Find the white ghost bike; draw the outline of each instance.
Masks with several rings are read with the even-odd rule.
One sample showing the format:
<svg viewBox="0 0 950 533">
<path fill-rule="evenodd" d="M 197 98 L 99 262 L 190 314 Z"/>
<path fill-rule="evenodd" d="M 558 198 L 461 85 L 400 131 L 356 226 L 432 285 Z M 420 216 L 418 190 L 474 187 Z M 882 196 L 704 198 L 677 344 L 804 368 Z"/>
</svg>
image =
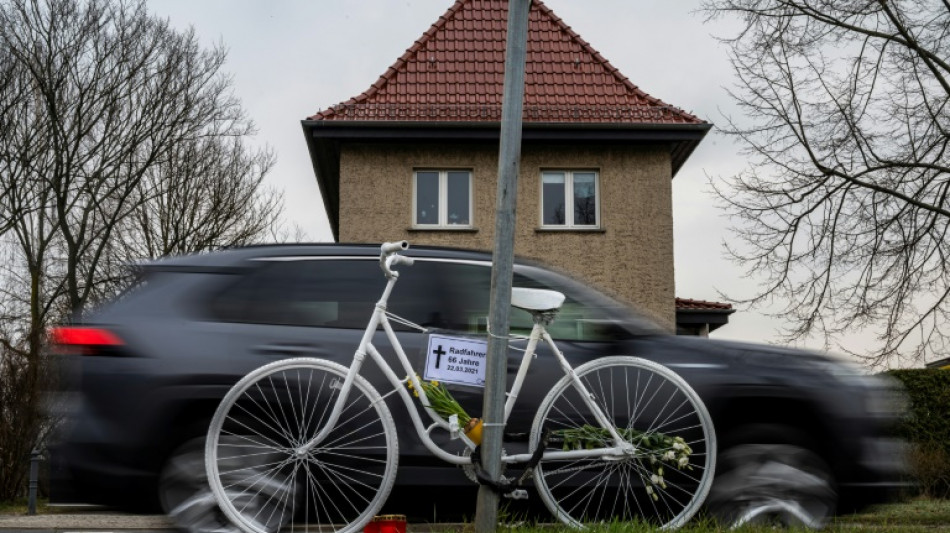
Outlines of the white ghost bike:
<svg viewBox="0 0 950 533">
<path fill-rule="evenodd" d="M 412 265 L 413 260 L 400 253 L 410 246 L 405 240 L 381 245 L 380 265 L 388 281 L 348 367 L 318 358 L 285 359 L 261 367 L 242 378 L 224 397 L 211 421 L 205 451 L 208 480 L 219 507 L 232 523 L 249 533 L 280 530 L 356 533 L 377 514 L 393 487 L 399 458 L 396 428 L 386 398 L 395 395 L 405 406 L 420 440 L 436 457 L 476 472 L 476 477 L 507 496 L 525 496 L 520 484 L 532 477 L 540 497 L 556 518 L 571 526 L 610 521 L 641 521 L 665 528 L 677 528 L 692 517 L 706 498 L 715 467 L 716 441 L 712 421 L 700 397 L 680 376 L 662 365 L 633 356 L 600 357 L 573 369 L 546 330 L 565 298 L 557 291 L 513 288 L 511 305 L 531 312 L 535 322 L 504 408 L 504 425 L 524 383 L 538 343 L 545 342 L 564 373 L 540 404 L 531 428 L 526 453 L 504 454 L 501 459 L 509 470 L 521 465 L 522 476 L 491 481 L 478 464 L 478 446 L 459 429 L 456 417 L 442 418 L 424 393 L 414 397 L 410 390 L 424 390 L 389 321 L 407 322 L 387 311 L 387 302 L 400 274 L 393 268 Z M 377 364 L 392 387 L 384 397 L 359 373 L 368 356 Z M 394 372 L 371 341 L 381 326 L 403 368 Z M 465 445 L 465 454 L 446 450 L 432 439 L 433 431 L 446 431 Z"/>
</svg>

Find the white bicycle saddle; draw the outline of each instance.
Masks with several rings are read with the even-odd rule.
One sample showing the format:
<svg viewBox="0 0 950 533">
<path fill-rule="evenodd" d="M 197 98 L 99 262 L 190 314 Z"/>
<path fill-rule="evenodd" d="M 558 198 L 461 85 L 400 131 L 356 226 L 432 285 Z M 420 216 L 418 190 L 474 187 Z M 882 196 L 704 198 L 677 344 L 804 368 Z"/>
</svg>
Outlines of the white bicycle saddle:
<svg viewBox="0 0 950 533">
<path fill-rule="evenodd" d="M 560 292 L 551 290 L 527 288 L 513 287 L 511 297 L 511 306 L 528 311 L 541 312 L 559 309 L 565 299 L 565 295 Z"/>
</svg>

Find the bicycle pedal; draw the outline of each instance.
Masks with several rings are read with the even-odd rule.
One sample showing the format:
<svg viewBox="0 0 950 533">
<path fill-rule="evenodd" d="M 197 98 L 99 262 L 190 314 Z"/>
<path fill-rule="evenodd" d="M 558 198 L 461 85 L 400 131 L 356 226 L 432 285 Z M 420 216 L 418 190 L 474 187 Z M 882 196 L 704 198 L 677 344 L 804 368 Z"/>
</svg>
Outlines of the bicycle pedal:
<svg viewBox="0 0 950 533">
<path fill-rule="evenodd" d="M 524 489 L 517 489 L 503 495 L 505 498 L 517 500 L 528 499 L 528 492 Z"/>
</svg>

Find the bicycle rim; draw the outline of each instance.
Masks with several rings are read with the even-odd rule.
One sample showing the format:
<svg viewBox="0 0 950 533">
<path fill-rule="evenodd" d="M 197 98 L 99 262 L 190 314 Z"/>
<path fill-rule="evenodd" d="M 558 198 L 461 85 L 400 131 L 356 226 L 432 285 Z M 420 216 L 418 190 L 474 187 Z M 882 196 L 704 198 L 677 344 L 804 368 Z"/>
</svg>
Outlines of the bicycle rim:
<svg viewBox="0 0 950 533">
<path fill-rule="evenodd" d="M 318 359 L 290 359 L 269 364 L 250 373 L 231 389 L 220 404 L 211 423 L 205 450 L 209 482 L 218 505 L 230 521 L 248 533 L 263 533 L 284 528 L 288 530 L 350 533 L 357 531 L 376 514 L 391 490 L 398 460 L 398 447 L 394 422 L 386 405 L 374 388 L 362 376 L 356 376 L 346 398 L 341 416 L 326 438 L 306 453 L 301 453 L 299 448 L 323 429 L 341 391 L 347 369 L 341 365 Z"/>
<path fill-rule="evenodd" d="M 677 528 L 690 519 L 702 504 L 709 490 L 715 467 L 715 435 L 710 417 L 700 398 L 684 380 L 666 367 L 637 357 L 604 357 L 578 367 L 576 373 L 601 409 L 628 441 L 636 446 L 635 452 L 580 459 L 543 460 L 534 474 L 539 493 L 549 510 L 560 520 L 573 527 L 582 527 L 587 523 L 622 522 L 641 522 L 664 528 Z M 612 447 L 613 441 L 596 428 L 601 427 L 567 375 L 555 385 L 542 402 L 532 427 L 532 451 L 537 447 L 546 428 L 549 432 L 548 450 L 594 449 Z"/>
</svg>

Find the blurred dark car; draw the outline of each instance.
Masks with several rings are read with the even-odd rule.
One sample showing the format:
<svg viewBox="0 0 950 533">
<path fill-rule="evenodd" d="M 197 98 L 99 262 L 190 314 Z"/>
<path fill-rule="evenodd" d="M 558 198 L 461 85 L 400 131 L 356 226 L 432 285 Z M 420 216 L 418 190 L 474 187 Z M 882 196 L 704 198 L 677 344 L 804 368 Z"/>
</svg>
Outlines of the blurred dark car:
<svg viewBox="0 0 950 533">
<path fill-rule="evenodd" d="M 347 366 L 385 281 L 378 266 L 378 246 L 346 245 L 281 245 L 244 248 L 159 261 L 141 266 L 138 283 L 114 302 L 55 332 L 56 347 L 74 384 L 63 403 L 70 411 L 51 452 L 54 499 L 83 501 L 139 511 L 166 510 L 187 526 L 214 507 L 204 483 L 203 438 L 213 411 L 229 387 L 249 371 L 276 359 L 302 356 L 328 358 Z M 557 289 L 568 296 L 559 319 L 548 329 L 574 366 L 603 355 L 636 355 L 664 364 L 683 376 L 703 398 L 715 423 L 720 453 L 715 481 L 707 504 L 712 512 L 731 521 L 767 516 L 806 522 L 890 499 L 900 486 L 903 467 L 900 442 L 887 436 L 898 415 L 899 391 L 892 384 L 820 354 L 774 347 L 670 335 L 624 306 L 577 281 L 537 265 L 518 262 L 513 285 Z M 483 332 L 489 303 L 490 254 L 442 248 L 414 248 L 405 253 L 417 261 L 404 268 L 389 305 L 390 311 L 426 327 L 475 333 Z M 415 436 L 403 404 L 388 398 L 399 432 L 401 457 L 396 485 L 439 487 L 472 486 L 462 470 L 432 458 Z M 506 449 L 525 441 L 536 407 L 561 373 L 557 365 L 534 364 L 506 430 Z M 397 326 L 402 344 L 420 367 L 427 335 Z M 391 387 L 370 363 L 363 372 L 385 397 Z M 459 391 L 456 395 L 471 413 L 481 411 L 480 395 Z M 512 309 L 512 330 L 530 329 L 530 316 Z M 387 357 L 392 355 L 381 331 L 375 343 Z M 512 351 L 508 369 L 518 366 L 522 353 Z"/>
</svg>

